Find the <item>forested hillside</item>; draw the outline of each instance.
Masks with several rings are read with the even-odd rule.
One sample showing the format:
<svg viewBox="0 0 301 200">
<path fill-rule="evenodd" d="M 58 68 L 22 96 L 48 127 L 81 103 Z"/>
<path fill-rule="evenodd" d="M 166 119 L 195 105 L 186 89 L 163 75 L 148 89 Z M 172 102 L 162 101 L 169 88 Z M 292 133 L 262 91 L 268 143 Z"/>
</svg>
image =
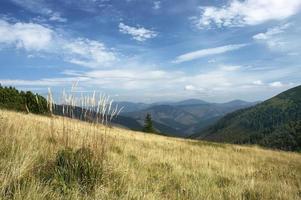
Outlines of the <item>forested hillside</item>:
<svg viewBox="0 0 301 200">
<path fill-rule="evenodd" d="M 250 108 L 240 110 L 227 115 L 220 120 L 214 125 L 209 128 L 198 136 L 200 138 L 212 141 L 238 143 L 243 143 L 258 144 L 263 146 L 285 150 L 300 151 L 301 149 L 301 85 L 280 94 L 262 103 Z"/>
<path fill-rule="evenodd" d="M 47 102 L 45 98 L 37 94 L 33 94 L 33 93 L 29 91 L 23 92 L 25 91 L 20 91 L 16 89 L 13 87 L 2 87 L 0 83 L 0 108 L 24 112 L 29 112 L 37 114 L 46 114 L 49 112 L 47 108 Z"/>
</svg>

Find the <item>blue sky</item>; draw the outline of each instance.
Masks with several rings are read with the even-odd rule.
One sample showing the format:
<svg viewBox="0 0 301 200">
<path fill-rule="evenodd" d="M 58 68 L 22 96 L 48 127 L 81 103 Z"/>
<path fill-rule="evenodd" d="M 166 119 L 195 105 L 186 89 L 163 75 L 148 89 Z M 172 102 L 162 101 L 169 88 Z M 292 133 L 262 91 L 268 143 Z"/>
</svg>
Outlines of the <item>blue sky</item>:
<svg viewBox="0 0 301 200">
<path fill-rule="evenodd" d="M 240 0 L 136 0 L 1 0 L 0 5 L 0 84 L 5 85 L 12 85 L 18 88 L 44 94 L 49 86 L 57 95 L 64 88 L 69 88 L 74 82 L 79 81 L 79 92 L 101 91 L 111 96 L 116 100 L 143 101 L 148 102 L 196 98 L 216 102 L 223 102 L 235 99 L 241 99 L 249 101 L 264 100 L 278 93 L 301 83 L 301 0 Z"/>
</svg>

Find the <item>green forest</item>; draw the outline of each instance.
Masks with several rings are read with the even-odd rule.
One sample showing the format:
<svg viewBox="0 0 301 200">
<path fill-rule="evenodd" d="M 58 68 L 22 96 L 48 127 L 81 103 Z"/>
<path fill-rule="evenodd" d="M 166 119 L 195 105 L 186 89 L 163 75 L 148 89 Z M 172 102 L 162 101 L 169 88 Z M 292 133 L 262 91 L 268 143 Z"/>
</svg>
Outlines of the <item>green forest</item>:
<svg viewBox="0 0 301 200">
<path fill-rule="evenodd" d="M 301 85 L 280 94 L 262 103 L 250 108 L 240 110 L 227 115 L 220 120 L 206 131 L 203 138 L 214 141 L 244 144 L 246 143 L 251 144 L 258 144 L 266 147 L 284 150 L 297 151 L 301 151 Z"/>
<path fill-rule="evenodd" d="M 20 91 L 13 87 L 3 87 L 0 83 L 0 108 L 5 109 L 19 111 L 24 112 L 28 112 L 36 114 L 48 114 L 49 112 L 48 108 L 47 107 L 47 101 L 43 96 L 36 94 L 35 94 L 30 91 Z"/>
</svg>

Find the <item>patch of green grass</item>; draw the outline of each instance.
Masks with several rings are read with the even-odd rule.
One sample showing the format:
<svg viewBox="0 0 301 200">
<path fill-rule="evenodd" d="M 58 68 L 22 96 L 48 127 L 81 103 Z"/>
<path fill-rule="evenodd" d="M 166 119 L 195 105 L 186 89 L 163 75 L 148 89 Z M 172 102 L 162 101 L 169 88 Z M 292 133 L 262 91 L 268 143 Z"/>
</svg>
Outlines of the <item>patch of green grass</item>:
<svg viewBox="0 0 301 200">
<path fill-rule="evenodd" d="M 215 181 L 216 185 L 220 188 L 224 188 L 230 185 L 231 183 L 231 179 L 228 178 L 223 176 L 217 176 Z"/>
<path fill-rule="evenodd" d="M 49 144 L 55 144 L 53 145 L 57 144 L 57 140 L 53 137 L 51 136 L 47 138 L 47 142 L 51 143 Z"/>
<path fill-rule="evenodd" d="M 113 145 L 111 147 L 110 145 L 110 150 L 115 153 L 120 155 L 124 152 L 123 151 L 120 147 Z"/>
<path fill-rule="evenodd" d="M 135 155 L 129 155 L 128 158 L 130 162 L 135 164 L 138 163 L 139 160 L 138 159 Z"/>
<path fill-rule="evenodd" d="M 53 185 L 61 190 L 61 192 L 65 192 L 73 187 L 78 187 L 82 193 L 88 193 L 94 190 L 96 185 L 102 182 L 103 174 L 103 167 L 97 158 L 96 160 L 93 153 L 89 148 L 81 148 L 77 150 L 74 150 L 70 148 L 65 149 L 61 150 L 56 154 L 55 160 L 46 162 L 43 167 L 39 169 L 39 175 L 43 183 L 49 183 Z"/>
</svg>

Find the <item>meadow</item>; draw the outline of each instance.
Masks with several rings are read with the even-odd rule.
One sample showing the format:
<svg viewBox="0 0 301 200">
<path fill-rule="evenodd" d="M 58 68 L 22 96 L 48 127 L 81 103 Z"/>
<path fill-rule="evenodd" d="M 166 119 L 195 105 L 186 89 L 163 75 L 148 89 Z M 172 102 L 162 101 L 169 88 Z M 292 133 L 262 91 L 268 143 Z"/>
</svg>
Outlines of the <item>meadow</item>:
<svg viewBox="0 0 301 200">
<path fill-rule="evenodd" d="M 274 199 L 301 199 L 301 154 L 290 152 L 275 151 L 254 146 L 245 146 L 215 143 L 194 140 L 180 139 L 132 131 L 119 128 L 112 128 L 68 118 L 55 116 L 51 117 L 0 110 L 0 199 L 127 199 L 186 199 Z"/>
</svg>

